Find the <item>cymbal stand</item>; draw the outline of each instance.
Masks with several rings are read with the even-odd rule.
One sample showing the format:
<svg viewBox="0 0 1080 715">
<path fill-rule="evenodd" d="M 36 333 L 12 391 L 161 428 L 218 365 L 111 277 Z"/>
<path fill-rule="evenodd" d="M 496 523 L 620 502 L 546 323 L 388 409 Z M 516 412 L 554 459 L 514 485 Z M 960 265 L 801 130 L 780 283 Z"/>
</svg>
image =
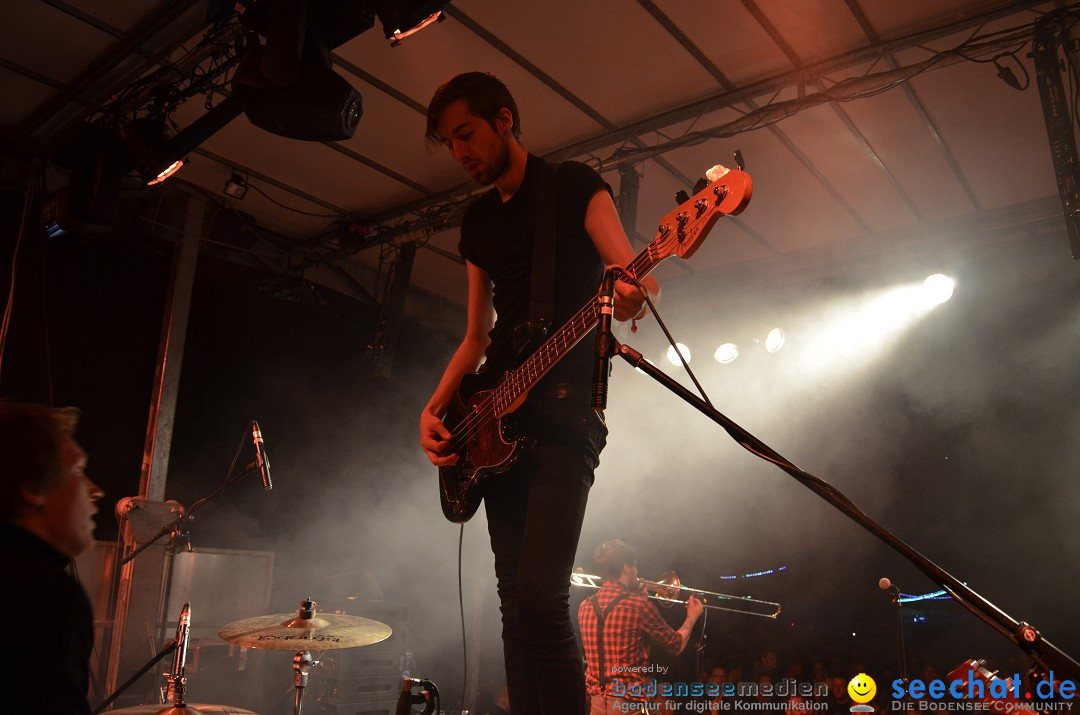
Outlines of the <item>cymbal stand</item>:
<svg viewBox="0 0 1080 715">
<path fill-rule="evenodd" d="M 308 678 L 311 670 L 314 666 L 318 665 L 320 661 L 314 660 L 311 651 L 298 651 L 293 659 L 295 696 L 294 707 L 294 715 L 301 715 L 302 709 L 303 696 L 308 682 Z"/>
<path fill-rule="evenodd" d="M 294 704 L 294 715 L 301 715 L 304 692 L 307 686 L 310 672 L 320 661 L 314 660 L 311 651 L 303 650 L 297 652 L 293 659 L 295 697 Z M 308 620 L 314 619 L 316 613 L 314 600 L 306 599 L 301 602 L 300 618 Z"/>
</svg>

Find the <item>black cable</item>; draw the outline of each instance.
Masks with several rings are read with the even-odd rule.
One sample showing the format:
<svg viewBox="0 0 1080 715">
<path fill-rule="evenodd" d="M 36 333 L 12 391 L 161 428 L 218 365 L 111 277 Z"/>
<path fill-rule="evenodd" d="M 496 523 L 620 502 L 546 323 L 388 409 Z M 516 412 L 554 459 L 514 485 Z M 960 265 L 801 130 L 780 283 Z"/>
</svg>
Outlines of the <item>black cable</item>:
<svg viewBox="0 0 1080 715">
<path fill-rule="evenodd" d="M 47 244 L 43 247 L 43 255 L 41 263 L 42 321 L 48 400 L 50 406 L 54 406 L 54 390 L 53 367 L 51 349 L 49 317 L 48 264 L 48 258 L 49 248 Z"/>
<path fill-rule="evenodd" d="M 659 314 L 650 298 L 647 290 L 642 286 L 637 278 L 622 270 L 619 280 L 632 284 L 639 290 L 662 331 L 679 358 L 686 372 L 696 387 L 702 399 L 709 407 L 713 407 L 712 403 L 689 366 L 689 361 L 685 359 L 678 347 L 677 343 Z"/>
<path fill-rule="evenodd" d="M 249 181 L 247 185 L 268 200 L 280 207 L 294 212 L 300 214 L 313 217 L 324 218 L 334 218 L 336 219 L 347 218 L 348 216 L 344 214 L 321 214 L 310 212 L 295 208 L 279 202 L 271 197 L 258 187 Z"/>
<path fill-rule="evenodd" d="M 2 366 L 6 344 L 10 329 L 15 293 L 18 262 L 22 246 L 28 230 L 29 219 L 39 187 L 38 178 L 41 173 L 41 162 L 37 159 L 33 159 L 30 165 L 22 214 L 11 263 L 11 273 L 8 297 L 4 308 L 2 321 L 0 321 L 0 369 Z"/>
<path fill-rule="evenodd" d="M 460 703 L 459 704 L 459 712 L 464 711 L 464 700 L 466 696 L 468 668 L 467 643 L 463 596 L 462 573 L 462 557 L 463 545 L 464 523 L 461 523 L 459 533 L 458 560 L 458 575 L 459 607 L 461 619 L 463 655 L 463 679 Z"/>
</svg>

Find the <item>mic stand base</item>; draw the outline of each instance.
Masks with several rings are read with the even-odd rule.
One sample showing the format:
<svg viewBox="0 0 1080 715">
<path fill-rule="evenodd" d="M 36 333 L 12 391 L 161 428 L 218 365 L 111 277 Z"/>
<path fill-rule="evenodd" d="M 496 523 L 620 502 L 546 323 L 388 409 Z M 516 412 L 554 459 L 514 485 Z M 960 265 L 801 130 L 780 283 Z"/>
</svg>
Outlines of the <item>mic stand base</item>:
<svg viewBox="0 0 1080 715">
<path fill-rule="evenodd" d="M 1016 621 L 977 593 L 873 520 L 838 490 L 819 478 L 800 469 L 777 452 L 650 363 L 640 353 L 629 346 L 616 343 L 616 354 L 658 382 L 719 425 L 743 447 L 774 464 L 906 558 L 930 579 L 948 592 L 959 604 L 1013 643 L 1047 670 L 1054 670 L 1056 677 L 1064 676 L 1080 681 L 1080 663 L 1042 637 L 1038 630 L 1026 623 Z"/>
</svg>

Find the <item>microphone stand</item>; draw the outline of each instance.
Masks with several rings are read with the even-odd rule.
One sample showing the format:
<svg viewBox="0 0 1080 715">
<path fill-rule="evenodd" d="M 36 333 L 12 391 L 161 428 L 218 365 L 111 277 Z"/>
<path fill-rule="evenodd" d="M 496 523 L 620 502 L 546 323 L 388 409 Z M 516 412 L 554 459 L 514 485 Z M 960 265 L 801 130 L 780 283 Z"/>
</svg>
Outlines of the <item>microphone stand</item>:
<svg viewBox="0 0 1080 715">
<path fill-rule="evenodd" d="M 905 648 L 902 604 L 900 600 L 900 590 L 893 585 L 890 594 L 892 603 L 895 607 L 897 630 L 897 635 L 899 662 L 899 667 L 898 674 L 905 686 L 905 695 L 906 693 L 906 687 L 909 681 L 907 669 L 906 650 Z"/>
<path fill-rule="evenodd" d="M 171 535 L 174 540 L 178 536 L 183 536 L 186 532 L 185 526 L 192 520 L 197 509 L 201 507 L 214 498 L 221 495 L 228 487 L 236 483 L 245 476 L 259 471 L 258 462 L 251 462 L 237 477 L 230 477 L 220 486 L 208 495 L 196 501 L 188 511 L 182 513 L 175 519 L 164 526 L 157 534 L 130 553 L 120 561 L 119 566 L 123 566 L 165 536 Z"/>
<path fill-rule="evenodd" d="M 641 353 L 631 347 L 616 342 L 616 353 L 634 367 L 644 372 L 720 426 L 743 447 L 774 464 L 896 551 L 952 596 L 959 604 L 1022 650 L 1045 670 L 1056 670 L 1055 675 L 1062 675 L 1080 681 L 1080 663 L 1041 636 L 1038 630 L 1028 623 L 1017 621 L 876 522 L 838 490 L 823 480 L 800 469 L 777 452 L 644 359 Z"/>
<path fill-rule="evenodd" d="M 617 273 L 623 273 L 622 268 L 610 267 L 606 269 L 598 296 L 598 322 L 596 332 L 596 362 L 594 366 L 591 407 L 599 412 L 607 408 L 608 382 L 610 368 L 610 360 L 615 351 L 617 343 L 611 328 L 614 305 L 614 286 Z"/>
<path fill-rule="evenodd" d="M 130 678 L 122 684 L 112 693 L 93 711 L 92 715 L 99 715 L 114 701 L 167 655 L 173 652 L 179 647 L 179 643 L 175 640 L 170 640 L 161 651 L 154 656 L 138 671 Z"/>
<path fill-rule="evenodd" d="M 219 496 L 229 487 L 238 482 L 249 474 L 260 471 L 258 459 L 248 464 L 238 475 L 232 476 L 232 470 L 235 466 L 235 457 L 224 482 L 210 494 L 199 499 L 185 512 L 181 508 L 181 513 L 173 520 L 165 525 L 150 539 L 142 544 L 121 560 L 116 567 L 116 579 L 119 580 L 122 567 L 164 537 L 169 536 L 170 540 L 166 550 L 161 579 L 159 604 L 157 617 L 161 624 L 160 637 L 164 640 L 166 628 L 164 617 L 171 585 L 172 573 L 176 550 L 176 543 L 178 539 L 184 538 L 189 552 L 192 546 L 186 530 L 198 510 L 207 503 Z M 134 678 L 120 687 L 116 692 L 117 696 L 133 683 Z M 155 659 L 151 664 L 158 661 L 163 655 Z M 145 669 L 138 674 L 146 673 Z"/>
</svg>

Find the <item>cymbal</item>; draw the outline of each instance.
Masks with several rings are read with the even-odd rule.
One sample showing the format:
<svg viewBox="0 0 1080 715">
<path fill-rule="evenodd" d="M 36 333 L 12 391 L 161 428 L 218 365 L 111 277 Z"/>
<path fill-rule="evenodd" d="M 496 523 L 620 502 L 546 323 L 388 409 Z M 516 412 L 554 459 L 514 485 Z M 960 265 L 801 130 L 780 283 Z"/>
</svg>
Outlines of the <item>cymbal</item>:
<svg viewBox="0 0 1080 715">
<path fill-rule="evenodd" d="M 157 704 L 136 706 L 118 709 L 110 711 L 110 715 L 191 715 L 197 713 L 212 715 L 259 715 L 253 711 L 233 706 L 188 703 L 183 707 Z"/>
<path fill-rule="evenodd" d="M 338 649 L 370 645 L 384 640 L 392 636 L 392 629 L 384 623 L 352 615 L 319 613 L 310 619 L 299 618 L 295 612 L 256 617 L 232 622 L 218 630 L 218 636 L 229 643 L 260 649 L 299 651 L 312 651 Z"/>
</svg>

